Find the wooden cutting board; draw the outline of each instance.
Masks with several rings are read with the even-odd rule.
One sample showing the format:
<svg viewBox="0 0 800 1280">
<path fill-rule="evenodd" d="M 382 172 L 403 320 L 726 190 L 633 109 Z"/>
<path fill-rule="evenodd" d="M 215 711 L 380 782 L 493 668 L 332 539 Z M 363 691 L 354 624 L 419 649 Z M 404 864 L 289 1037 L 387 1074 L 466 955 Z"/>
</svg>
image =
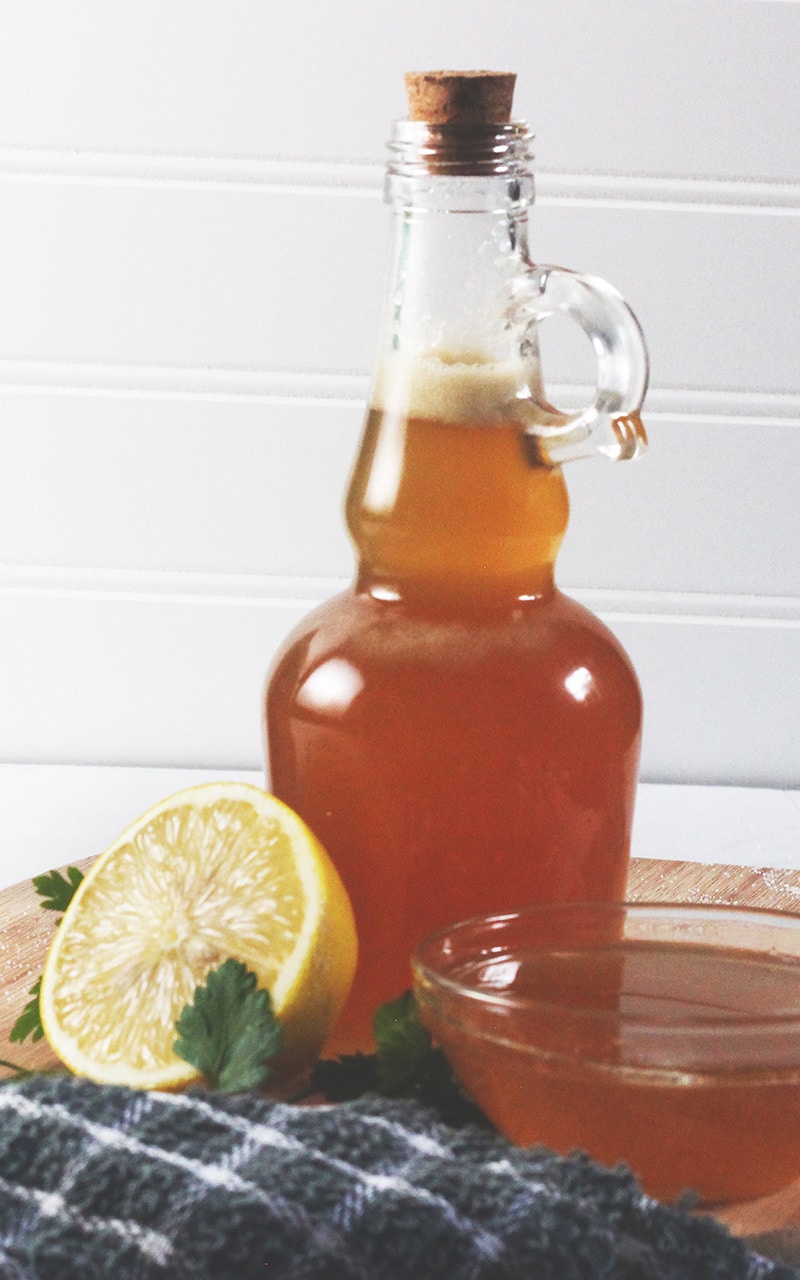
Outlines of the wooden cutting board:
<svg viewBox="0 0 800 1280">
<path fill-rule="evenodd" d="M 58 917 L 53 912 L 42 910 L 30 880 L 0 892 L 0 1057 L 33 1070 L 56 1064 L 46 1042 L 17 1044 L 8 1042 L 8 1033 L 29 998 L 29 990 L 39 976 Z M 800 912 L 800 872 L 642 859 L 635 859 L 632 863 L 627 894 L 631 900 L 723 903 Z M 784 1253 L 788 1258 L 797 1245 L 796 1261 L 800 1261 L 800 1181 L 779 1194 L 743 1205 L 730 1206 L 715 1215 L 736 1233 L 753 1239 L 766 1252 Z M 91 860 L 76 864 L 84 871 Z M 0 1068 L 0 1077 L 10 1073 Z"/>
</svg>

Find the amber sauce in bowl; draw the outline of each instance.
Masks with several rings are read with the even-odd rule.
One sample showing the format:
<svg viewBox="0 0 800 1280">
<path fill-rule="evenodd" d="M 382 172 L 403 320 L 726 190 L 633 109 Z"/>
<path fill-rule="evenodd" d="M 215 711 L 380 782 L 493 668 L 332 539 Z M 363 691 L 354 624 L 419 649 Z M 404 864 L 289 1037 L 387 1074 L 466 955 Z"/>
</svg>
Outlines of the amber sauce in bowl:
<svg viewBox="0 0 800 1280">
<path fill-rule="evenodd" d="M 422 1016 L 468 1092 L 500 1130 L 519 1145 L 543 1144 L 563 1154 L 580 1148 L 604 1164 L 627 1163 L 652 1195 L 669 1200 L 691 1189 L 708 1205 L 755 1198 L 781 1189 L 800 1176 L 800 916 L 730 907 L 651 904 L 605 906 L 585 904 L 535 908 L 505 916 L 484 917 L 441 932 L 420 945 L 414 956 L 415 992 Z"/>
</svg>

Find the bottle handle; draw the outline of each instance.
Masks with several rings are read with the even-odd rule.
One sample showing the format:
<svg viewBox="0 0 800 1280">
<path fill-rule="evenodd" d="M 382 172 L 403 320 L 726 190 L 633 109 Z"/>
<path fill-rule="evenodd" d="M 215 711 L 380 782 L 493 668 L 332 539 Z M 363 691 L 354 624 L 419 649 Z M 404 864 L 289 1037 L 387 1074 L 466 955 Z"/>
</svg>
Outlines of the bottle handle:
<svg viewBox="0 0 800 1280">
<path fill-rule="evenodd" d="M 637 458 L 647 447 L 646 431 L 639 415 L 648 383 L 648 356 L 640 324 L 620 294 L 604 280 L 550 265 L 537 265 L 518 280 L 515 313 L 525 325 L 527 335 L 547 317 L 563 312 L 575 319 L 590 339 L 597 359 L 597 382 L 594 400 L 576 414 L 563 413 L 542 399 L 542 420 L 531 425 L 526 433 L 531 460 L 553 466 L 599 452 L 615 461 Z M 537 344 L 527 339 L 534 350 Z"/>
</svg>

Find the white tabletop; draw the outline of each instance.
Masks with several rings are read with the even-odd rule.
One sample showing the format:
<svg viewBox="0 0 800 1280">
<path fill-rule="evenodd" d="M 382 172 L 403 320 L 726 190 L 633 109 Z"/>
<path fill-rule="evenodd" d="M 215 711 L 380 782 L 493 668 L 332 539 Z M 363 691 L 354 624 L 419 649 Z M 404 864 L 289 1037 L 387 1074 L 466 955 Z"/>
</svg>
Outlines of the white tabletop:
<svg viewBox="0 0 800 1280">
<path fill-rule="evenodd" d="M 231 777 L 263 785 L 261 771 L 215 771 L 192 769 L 0 764 L 0 888 L 62 865 L 102 852 L 136 817 L 157 800 L 194 783 Z M 779 868 L 800 869 L 800 791 L 673 785 L 642 784 L 639 789 L 632 847 L 633 856 Z"/>
</svg>

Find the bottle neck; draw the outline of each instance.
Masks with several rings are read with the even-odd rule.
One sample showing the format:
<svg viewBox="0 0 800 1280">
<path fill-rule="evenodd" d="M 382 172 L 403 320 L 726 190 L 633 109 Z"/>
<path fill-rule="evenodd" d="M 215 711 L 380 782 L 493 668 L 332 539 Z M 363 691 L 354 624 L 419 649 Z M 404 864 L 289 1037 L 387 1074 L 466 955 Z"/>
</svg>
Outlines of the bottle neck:
<svg viewBox="0 0 800 1280">
<path fill-rule="evenodd" d="M 518 275 L 520 261 L 527 253 L 527 209 L 454 211 L 409 205 L 395 210 L 392 267 L 379 344 L 379 359 L 394 354 L 417 360 L 437 353 L 442 359 L 461 358 L 490 363 L 519 357 L 519 336 L 510 320 L 513 278 Z"/>
<path fill-rule="evenodd" d="M 465 127 L 402 121 L 395 123 L 385 190 L 395 221 L 391 278 L 382 332 L 382 349 L 419 356 L 434 352 L 466 353 L 485 361 L 507 358 L 517 337 L 509 323 L 513 298 L 512 281 L 528 263 L 527 215 L 534 196 L 529 133 L 524 125 Z"/>
<path fill-rule="evenodd" d="M 413 158 L 409 145 L 391 165 L 386 185 L 395 223 L 391 271 L 368 421 L 347 499 L 347 521 L 360 558 L 359 585 L 377 595 L 477 603 L 547 595 L 553 588 L 553 565 L 568 519 L 567 499 L 560 470 L 531 465 L 525 446 L 526 415 L 541 398 L 538 352 L 513 315 L 513 282 L 527 262 L 527 211 L 533 196 L 532 178 L 517 154 L 498 167 L 482 142 L 484 159 L 428 156 L 423 165 L 418 135 Z M 519 135 L 508 125 L 515 147 L 520 148 Z"/>
</svg>

